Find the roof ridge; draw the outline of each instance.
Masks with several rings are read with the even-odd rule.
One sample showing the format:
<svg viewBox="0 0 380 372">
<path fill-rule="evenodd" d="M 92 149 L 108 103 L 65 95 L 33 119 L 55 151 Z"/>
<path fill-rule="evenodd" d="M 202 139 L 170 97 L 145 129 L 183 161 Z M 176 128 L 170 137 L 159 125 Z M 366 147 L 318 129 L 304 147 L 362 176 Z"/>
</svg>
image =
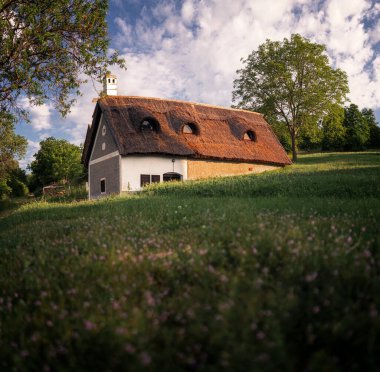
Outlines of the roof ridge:
<svg viewBox="0 0 380 372">
<path fill-rule="evenodd" d="M 184 103 L 193 105 L 204 106 L 214 108 L 222 109 L 231 111 L 232 110 L 234 111 L 251 113 L 261 116 L 263 116 L 263 114 L 253 111 L 247 110 L 228 107 L 203 103 L 189 101 L 174 99 L 160 98 L 156 97 L 134 96 L 123 96 L 119 95 L 117 96 L 106 96 L 99 99 L 97 100 L 100 101 L 109 98 L 116 99 L 121 98 L 119 99 L 126 98 L 131 98 L 151 100 L 162 101 L 168 101 L 173 102 Z"/>
</svg>

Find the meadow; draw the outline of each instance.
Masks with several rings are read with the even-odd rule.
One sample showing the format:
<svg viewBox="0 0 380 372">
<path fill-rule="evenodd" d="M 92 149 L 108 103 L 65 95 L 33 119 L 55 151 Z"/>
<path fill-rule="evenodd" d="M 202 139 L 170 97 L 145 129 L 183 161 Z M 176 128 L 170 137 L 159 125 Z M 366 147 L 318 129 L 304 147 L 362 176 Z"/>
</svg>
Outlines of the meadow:
<svg viewBox="0 0 380 372">
<path fill-rule="evenodd" d="M 0 220 L 0 369 L 6 371 L 142 371 L 364 371 L 377 371 L 380 364 L 380 152 L 302 155 L 298 164 L 276 171 L 262 174 L 150 186 L 141 193 L 92 201 L 62 202 L 38 201 L 18 206 Z"/>
</svg>

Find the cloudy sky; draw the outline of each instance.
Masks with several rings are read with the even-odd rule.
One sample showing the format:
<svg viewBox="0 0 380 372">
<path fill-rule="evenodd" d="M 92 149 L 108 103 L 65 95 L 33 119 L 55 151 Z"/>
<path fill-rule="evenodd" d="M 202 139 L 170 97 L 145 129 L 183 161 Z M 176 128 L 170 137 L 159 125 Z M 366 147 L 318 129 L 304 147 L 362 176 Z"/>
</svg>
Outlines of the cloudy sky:
<svg viewBox="0 0 380 372">
<path fill-rule="evenodd" d="M 241 58 L 245 57 L 267 39 L 280 40 L 294 33 L 299 33 L 315 42 L 326 44 L 332 67 L 344 69 L 349 76 L 350 100 L 361 108 L 366 107 L 373 108 L 380 122 L 380 0 L 181 0 L 110 0 L 108 23 L 112 49 L 118 49 L 127 61 L 128 71 L 112 70 L 119 78 L 118 94 L 180 99 L 226 106 L 231 106 L 232 86 L 236 70 L 241 67 Z M 19 163 L 24 167 L 32 160 L 41 140 L 50 136 L 66 139 L 77 144 L 83 143 L 87 126 L 90 122 L 94 106 L 91 99 L 96 98 L 101 87 L 90 82 L 81 88 L 83 93 L 67 118 L 61 119 L 49 104 L 31 108 L 31 124 L 20 123 L 16 131 L 28 138 L 29 146 L 27 157 Z"/>
</svg>

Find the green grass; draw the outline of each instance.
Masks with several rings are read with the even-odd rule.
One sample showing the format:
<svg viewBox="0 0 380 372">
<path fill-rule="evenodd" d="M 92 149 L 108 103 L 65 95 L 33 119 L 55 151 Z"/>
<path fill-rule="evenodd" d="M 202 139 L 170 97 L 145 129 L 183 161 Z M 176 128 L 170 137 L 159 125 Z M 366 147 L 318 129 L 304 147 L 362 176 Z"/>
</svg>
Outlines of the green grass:
<svg viewBox="0 0 380 372">
<path fill-rule="evenodd" d="M 283 170 L 257 175 L 153 186 L 140 194 L 97 201 L 66 203 L 39 202 L 23 205 L 0 222 L 0 370 L 108 370 L 217 371 L 222 370 L 293 371 L 378 370 L 380 365 L 380 152 L 346 154 L 318 154 L 302 156 L 298 164 Z"/>
</svg>

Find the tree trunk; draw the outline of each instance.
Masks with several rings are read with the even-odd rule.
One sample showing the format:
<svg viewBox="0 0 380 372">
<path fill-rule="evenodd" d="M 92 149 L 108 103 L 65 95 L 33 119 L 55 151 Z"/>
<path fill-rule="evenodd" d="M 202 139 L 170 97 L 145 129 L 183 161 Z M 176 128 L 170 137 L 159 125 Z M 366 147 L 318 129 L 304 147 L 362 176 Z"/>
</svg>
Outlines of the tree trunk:
<svg viewBox="0 0 380 372">
<path fill-rule="evenodd" d="M 297 161 L 297 154 L 296 143 L 295 132 L 293 131 L 291 131 L 292 148 L 292 160 L 295 164 Z"/>
</svg>

